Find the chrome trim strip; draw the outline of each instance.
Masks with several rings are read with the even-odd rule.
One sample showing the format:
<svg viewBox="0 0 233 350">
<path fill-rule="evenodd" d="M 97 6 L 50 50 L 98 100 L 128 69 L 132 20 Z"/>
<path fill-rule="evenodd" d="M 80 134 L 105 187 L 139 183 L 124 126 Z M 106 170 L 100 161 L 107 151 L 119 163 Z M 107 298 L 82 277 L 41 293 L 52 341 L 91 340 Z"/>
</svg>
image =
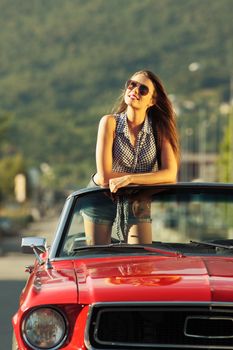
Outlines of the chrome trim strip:
<svg viewBox="0 0 233 350">
<path fill-rule="evenodd" d="M 185 307 L 183 306 L 192 307 L 208 307 L 211 311 L 213 307 L 214 308 L 224 307 L 229 308 L 229 307 L 233 309 L 233 302 L 198 302 L 188 301 L 184 302 L 178 301 L 163 301 L 165 302 L 157 301 L 149 301 L 151 302 L 145 301 L 135 301 L 130 301 L 122 302 L 118 301 L 116 302 L 98 302 L 90 304 L 90 308 L 102 307 L 119 306 L 125 307 L 126 306 L 161 306 L 161 307 L 168 306 L 174 306 Z"/>
</svg>

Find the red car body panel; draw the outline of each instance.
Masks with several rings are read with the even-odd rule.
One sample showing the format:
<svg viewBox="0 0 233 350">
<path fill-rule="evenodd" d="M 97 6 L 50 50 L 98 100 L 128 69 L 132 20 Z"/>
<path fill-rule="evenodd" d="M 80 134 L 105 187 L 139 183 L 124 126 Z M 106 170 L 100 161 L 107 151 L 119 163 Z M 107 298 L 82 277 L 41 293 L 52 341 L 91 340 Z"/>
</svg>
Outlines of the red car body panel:
<svg viewBox="0 0 233 350">
<path fill-rule="evenodd" d="M 111 261 L 104 259 L 80 261 L 74 261 L 77 275 L 79 295 L 78 303 L 90 304 L 94 302 L 113 301 L 185 301 L 233 301 L 232 289 L 233 287 L 233 259 L 226 259 L 215 257 L 184 257 L 180 258 L 155 256 L 145 258 L 141 257 L 116 258 L 112 258 Z M 223 276 L 221 271 L 225 271 Z"/>
<path fill-rule="evenodd" d="M 68 343 L 63 349 L 86 349 L 84 342 L 84 335 L 88 309 L 88 305 L 98 302 L 174 302 L 209 302 L 213 301 L 224 302 L 233 302 L 233 259 L 220 257 L 193 257 L 141 256 L 125 257 L 114 256 L 110 258 L 97 258 L 57 261 L 52 263 L 53 268 L 38 267 L 36 273 L 32 274 L 22 294 L 18 313 L 14 316 L 13 323 L 20 349 L 30 349 L 21 340 L 19 333 L 19 327 L 23 313 L 28 309 L 42 305 L 65 305 L 64 310 L 69 308 L 70 319 L 69 323 L 73 325 Z"/>
<path fill-rule="evenodd" d="M 56 349 L 71 350 L 100 349 L 104 341 L 111 349 L 112 343 L 121 344 L 120 348 L 132 349 L 136 347 L 142 349 L 144 344 L 167 349 L 174 348 L 197 349 L 233 349 L 232 321 L 233 317 L 233 245 L 232 228 L 233 184 L 180 183 L 155 185 L 151 188 L 140 186 L 122 189 L 117 197 L 113 198 L 108 189 L 90 188 L 75 192 L 68 197 L 63 210 L 54 241 L 49 252 L 44 239 L 26 240 L 22 245 L 26 254 L 32 247 L 37 247 L 37 260 L 33 269 L 29 268 L 30 276 L 20 298 L 20 305 L 12 321 L 19 350 L 31 350 L 24 340 L 23 325 L 25 318 L 31 310 L 43 306 L 57 309 L 66 318 L 65 335 Z M 112 229 L 111 245 L 86 247 L 86 231 L 83 225 L 83 213 L 91 208 L 94 200 L 101 205 L 102 193 L 113 200 L 119 198 L 119 208 L 138 199 L 149 200 L 151 211 L 153 239 L 152 246 L 147 245 L 143 246 L 127 245 L 120 237 L 116 237 L 116 228 Z M 116 219 L 116 223 L 128 225 L 126 218 L 130 208 Z M 111 317 L 116 321 L 113 325 L 109 321 Z M 117 311 L 124 316 L 118 318 Z M 33 326 L 37 332 L 37 322 Z M 139 318 L 134 317 L 138 310 Z M 127 205 L 122 208 L 127 210 Z M 170 328 L 166 329 L 168 323 Z"/>
<path fill-rule="evenodd" d="M 77 288 L 76 277 L 73 269 L 73 265 L 72 261 L 65 261 L 63 262 L 55 263 L 53 269 L 47 269 L 43 266 L 37 268 L 36 274 L 32 274 L 21 296 L 20 301 L 21 307 L 25 310 L 29 307 L 37 306 L 45 304 L 45 295 L 46 297 L 46 304 L 77 303 Z"/>
</svg>

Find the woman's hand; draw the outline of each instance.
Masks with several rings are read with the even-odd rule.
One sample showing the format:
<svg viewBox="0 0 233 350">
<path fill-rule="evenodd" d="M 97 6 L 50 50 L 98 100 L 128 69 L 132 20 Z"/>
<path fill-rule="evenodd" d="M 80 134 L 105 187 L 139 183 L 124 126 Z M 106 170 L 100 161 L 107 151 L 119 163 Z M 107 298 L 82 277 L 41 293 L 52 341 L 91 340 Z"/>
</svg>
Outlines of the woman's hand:
<svg viewBox="0 0 233 350">
<path fill-rule="evenodd" d="M 124 176 L 113 178 L 109 180 L 109 187 L 111 192 L 116 193 L 119 188 L 124 187 L 130 184 L 131 180 L 130 181 L 131 177 L 130 175 L 124 175 Z"/>
</svg>

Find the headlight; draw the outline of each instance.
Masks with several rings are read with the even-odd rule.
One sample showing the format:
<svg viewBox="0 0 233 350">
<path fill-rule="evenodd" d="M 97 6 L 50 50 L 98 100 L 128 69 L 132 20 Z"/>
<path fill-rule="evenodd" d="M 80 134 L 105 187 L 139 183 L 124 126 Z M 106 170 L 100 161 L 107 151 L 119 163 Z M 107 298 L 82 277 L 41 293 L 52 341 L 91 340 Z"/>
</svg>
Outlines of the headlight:
<svg viewBox="0 0 233 350">
<path fill-rule="evenodd" d="M 62 343 L 65 338 L 66 332 L 66 323 L 63 315 L 59 312 L 52 308 L 47 307 L 43 307 L 34 310 L 29 313 L 23 322 L 22 329 L 24 336 L 25 341 L 34 349 L 56 349 Z"/>
</svg>

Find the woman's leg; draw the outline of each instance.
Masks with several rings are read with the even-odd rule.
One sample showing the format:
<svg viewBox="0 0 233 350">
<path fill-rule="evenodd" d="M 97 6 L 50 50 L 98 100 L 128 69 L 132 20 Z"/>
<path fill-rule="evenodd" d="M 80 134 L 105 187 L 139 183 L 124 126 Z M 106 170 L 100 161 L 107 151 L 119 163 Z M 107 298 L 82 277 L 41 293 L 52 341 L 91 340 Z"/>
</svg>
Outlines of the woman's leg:
<svg viewBox="0 0 233 350">
<path fill-rule="evenodd" d="M 132 225 L 129 230 L 128 237 L 128 243 L 131 244 L 151 244 L 152 242 L 152 226 L 150 222 L 146 222 L 144 223 L 140 223 Z"/>
<path fill-rule="evenodd" d="M 84 226 L 86 237 L 87 246 L 88 245 L 94 245 L 109 244 L 111 243 L 111 239 L 112 223 L 106 224 L 98 224 L 88 220 L 85 217 L 84 222 Z"/>
</svg>

